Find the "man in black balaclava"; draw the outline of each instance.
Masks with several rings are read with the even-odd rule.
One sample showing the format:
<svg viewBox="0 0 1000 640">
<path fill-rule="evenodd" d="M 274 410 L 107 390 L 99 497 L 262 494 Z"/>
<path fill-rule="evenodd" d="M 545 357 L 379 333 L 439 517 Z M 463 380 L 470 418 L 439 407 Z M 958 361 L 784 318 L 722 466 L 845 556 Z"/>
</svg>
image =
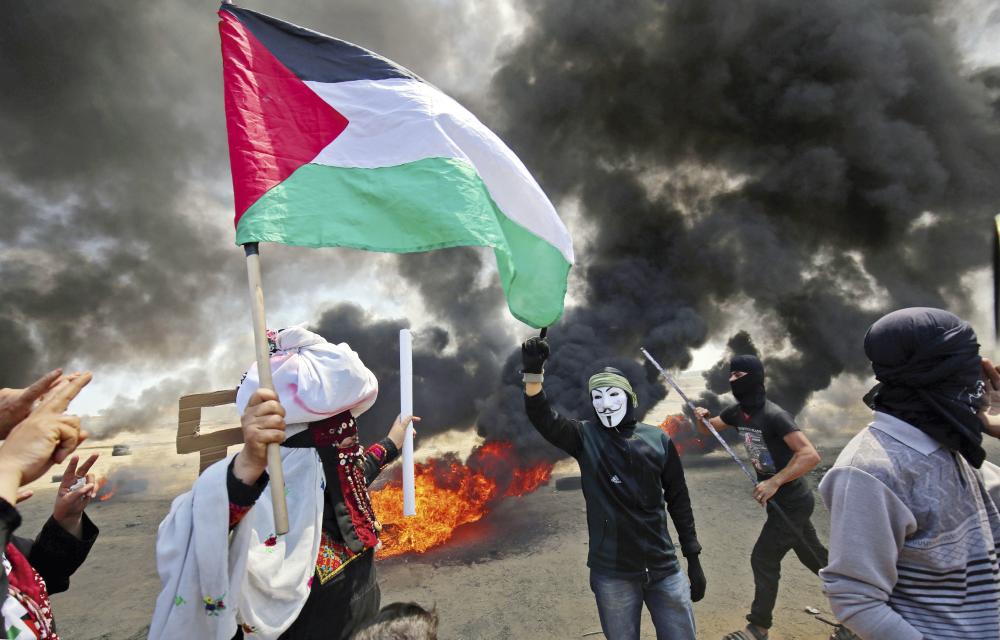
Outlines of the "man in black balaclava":
<svg viewBox="0 0 1000 640">
<path fill-rule="evenodd" d="M 602 627 L 607 640 L 638 640 L 643 602 L 651 615 L 658 640 L 695 640 L 695 626 L 691 603 L 703 598 L 707 584 L 698 558 L 701 550 L 680 458 L 672 442 L 662 430 L 636 421 L 637 396 L 622 371 L 608 367 L 592 375 L 588 385 L 594 410 L 593 420 L 573 420 L 562 416 L 551 409 L 542 388 L 543 366 L 550 352 L 546 340 L 535 336 L 521 345 L 526 411 L 531 423 L 547 441 L 574 457 L 579 462 L 588 523 L 590 583 L 596 599 Z M 664 504 L 677 530 L 680 549 L 687 561 L 689 580 L 684 577 L 668 528 Z"/>
<path fill-rule="evenodd" d="M 724 640 L 761 640 L 767 638 L 777 597 L 781 560 L 791 549 L 807 568 L 816 573 L 826 564 L 827 552 L 819 540 L 810 519 L 814 506 L 812 492 L 804 476 L 820 462 L 820 455 L 795 423 L 790 414 L 766 398 L 763 364 L 752 354 L 732 357 L 730 381 L 733 394 L 738 402 L 713 418 L 705 408 L 695 410 L 699 418 L 709 419 L 715 429 L 734 428 L 738 430 L 759 481 L 753 491 L 753 497 L 767 508 L 767 517 L 751 555 L 751 562 L 755 583 L 755 596 L 745 629 L 728 634 Z M 768 503 L 773 500 L 784 510 L 794 529 Z"/>
<path fill-rule="evenodd" d="M 950 312 L 932 308 L 909 308 L 891 312 L 873 324 L 864 339 L 864 348 L 878 383 L 864 399 L 873 410 L 872 421 L 849 442 L 819 486 L 831 517 L 829 563 L 820 573 L 834 613 L 861 638 L 904 640 L 1000 640 L 1000 566 L 996 551 L 1000 543 L 1000 468 L 984 460 L 983 435 L 1000 436 L 1000 372 L 979 354 L 979 345 L 973 327 Z"/>
</svg>

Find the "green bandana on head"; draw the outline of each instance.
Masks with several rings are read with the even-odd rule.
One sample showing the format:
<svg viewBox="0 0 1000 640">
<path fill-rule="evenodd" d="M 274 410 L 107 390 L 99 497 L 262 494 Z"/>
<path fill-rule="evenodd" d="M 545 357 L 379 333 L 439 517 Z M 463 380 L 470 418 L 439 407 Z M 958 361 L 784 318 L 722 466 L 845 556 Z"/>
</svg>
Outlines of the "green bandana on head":
<svg viewBox="0 0 1000 640">
<path fill-rule="evenodd" d="M 590 377 L 589 382 L 589 391 L 603 387 L 614 387 L 622 389 L 629 395 L 632 401 L 632 406 L 637 408 L 638 404 L 637 397 L 630 383 L 623 375 L 605 370 Z"/>
</svg>

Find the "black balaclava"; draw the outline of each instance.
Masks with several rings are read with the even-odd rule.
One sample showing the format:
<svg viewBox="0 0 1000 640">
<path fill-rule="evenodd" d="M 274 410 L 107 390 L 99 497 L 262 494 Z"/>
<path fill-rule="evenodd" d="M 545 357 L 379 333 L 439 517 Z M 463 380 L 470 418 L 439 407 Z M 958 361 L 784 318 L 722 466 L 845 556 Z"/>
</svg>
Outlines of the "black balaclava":
<svg viewBox="0 0 1000 640">
<path fill-rule="evenodd" d="M 883 316 L 870 327 L 865 337 L 864 346 L 879 384 L 866 397 L 867 403 L 875 410 L 890 414 L 911 424 L 950 450 L 957 451 L 975 468 L 979 468 L 986 456 L 982 446 L 982 424 L 977 413 L 985 394 L 977 337 L 970 325 L 950 312 L 933 308 L 916 307 L 899 310 Z"/>
<path fill-rule="evenodd" d="M 762 363 L 755 355 L 739 355 L 733 357 L 730 362 L 730 372 L 742 371 L 747 374 L 730 383 L 733 394 L 739 403 L 743 411 L 749 414 L 761 409 L 765 405 L 766 395 L 764 381 L 764 369 Z"/>
</svg>

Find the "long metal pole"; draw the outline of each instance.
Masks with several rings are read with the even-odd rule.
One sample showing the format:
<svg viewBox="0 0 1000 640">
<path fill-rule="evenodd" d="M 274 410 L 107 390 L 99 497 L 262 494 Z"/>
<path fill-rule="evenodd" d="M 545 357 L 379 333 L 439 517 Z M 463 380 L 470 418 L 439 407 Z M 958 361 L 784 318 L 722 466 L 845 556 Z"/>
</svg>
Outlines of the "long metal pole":
<svg viewBox="0 0 1000 640">
<path fill-rule="evenodd" d="M 697 419 L 696 407 L 683 391 L 673 378 L 649 353 L 645 348 L 640 348 L 642 354 L 659 372 L 669 385 L 676 391 Z M 802 535 L 801 531 L 791 520 L 773 497 L 767 504 L 773 507 L 775 511 L 783 520 L 805 549 L 807 549 L 819 565 L 825 565 Z M 759 481 L 712 425 L 709 420 L 702 418 L 702 422 L 730 456 L 739 466 L 755 487 Z"/>
<path fill-rule="evenodd" d="M 248 273 L 256 356 L 259 379 L 259 387 L 274 391 L 266 332 L 265 310 L 259 254 L 258 242 L 244 244 Z M 267 445 L 267 466 L 275 524 L 275 534 L 285 535 L 289 529 L 287 505 L 285 497 L 285 485 L 280 453 L 280 445 L 274 443 Z"/>
</svg>

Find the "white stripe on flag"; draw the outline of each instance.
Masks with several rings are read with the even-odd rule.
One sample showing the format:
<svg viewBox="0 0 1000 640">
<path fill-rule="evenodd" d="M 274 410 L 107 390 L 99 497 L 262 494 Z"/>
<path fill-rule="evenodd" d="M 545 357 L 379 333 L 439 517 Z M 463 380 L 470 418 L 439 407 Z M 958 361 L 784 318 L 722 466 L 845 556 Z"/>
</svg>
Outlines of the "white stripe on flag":
<svg viewBox="0 0 1000 640">
<path fill-rule="evenodd" d="M 490 130 L 459 103 L 426 83 L 408 79 L 375 80 L 366 80 L 335 83 L 306 82 L 319 96 L 349 120 L 349 125 L 341 135 L 318 154 L 312 163 L 338 167 L 374 168 L 396 166 L 427 158 L 441 157 L 463 159 L 473 165 L 487 187 L 492 198 L 507 217 L 559 250 L 571 265 L 575 260 L 569 233 L 544 193 L 518 157 Z"/>
</svg>

